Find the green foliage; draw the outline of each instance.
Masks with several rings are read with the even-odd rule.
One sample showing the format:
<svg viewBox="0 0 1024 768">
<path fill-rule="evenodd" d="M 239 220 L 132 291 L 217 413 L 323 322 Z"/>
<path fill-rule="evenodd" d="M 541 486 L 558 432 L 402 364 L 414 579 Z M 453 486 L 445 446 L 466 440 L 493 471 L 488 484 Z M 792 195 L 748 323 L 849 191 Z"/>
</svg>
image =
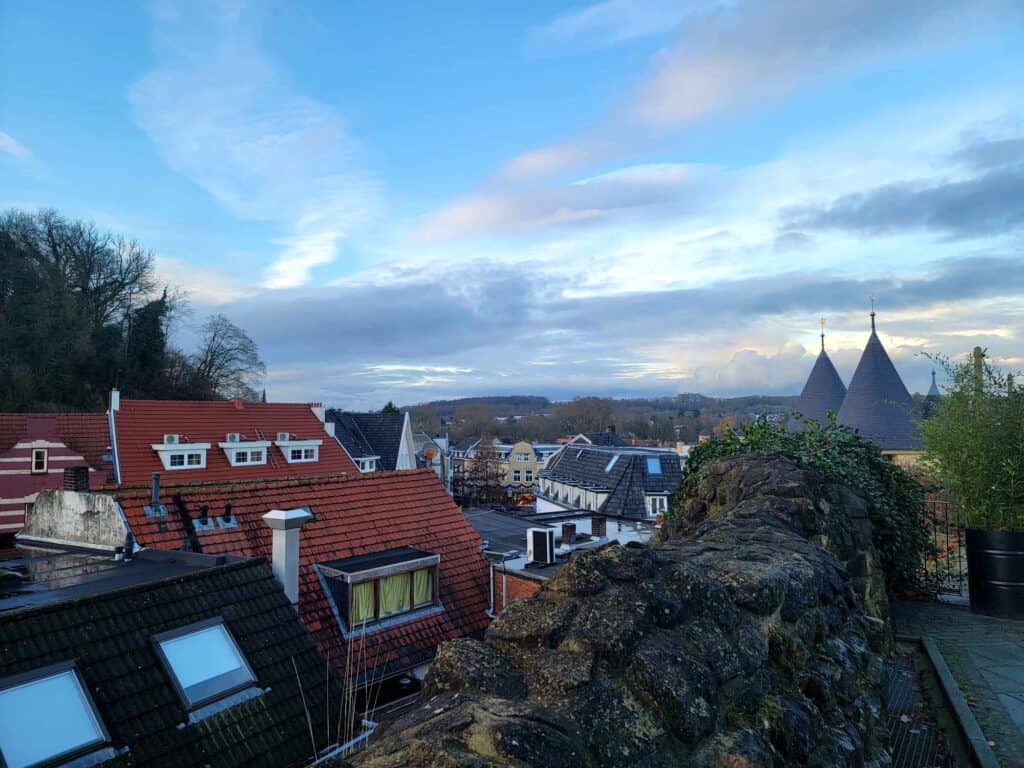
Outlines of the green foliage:
<svg viewBox="0 0 1024 768">
<path fill-rule="evenodd" d="M 836 425 L 833 414 L 825 427 L 807 419 L 801 431 L 790 431 L 763 418 L 741 428 L 731 428 L 691 451 L 684 468 L 683 479 L 672 500 L 669 516 L 678 514 L 684 499 L 704 474 L 708 465 L 717 459 L 740 454 L 781 454 L 820 473 L 829 481 L 847 484 L 860 490 L 866 500 L 873 527 L 873 537 L 890 589 L 905 590 L 916 586 L 931 546 L 931 528 L 925 508 L 923 488 L 917 480 L 882 455 L 877 447 L 848 428 Z"/>
<path fill-rule="evenodd" d="M 945 369 L 949 384 L 922 427 L 926 445 L 926 464 L 952 503 L 962 526 L 989 530 L 1024 531 L 1024 396 L 1014 384 L 1012 377 L 991 366 L 986 360 L 984 351 L 978 348 L 972 362 L 953 363 L 945 358 L 935 358 Z"/>
<path fill-rule="evenodd" d="M 389 400 L 381 410 L 381 413 L 398 413 L 399 411 L 398 407 L 391 401 Z"/>
</svg>

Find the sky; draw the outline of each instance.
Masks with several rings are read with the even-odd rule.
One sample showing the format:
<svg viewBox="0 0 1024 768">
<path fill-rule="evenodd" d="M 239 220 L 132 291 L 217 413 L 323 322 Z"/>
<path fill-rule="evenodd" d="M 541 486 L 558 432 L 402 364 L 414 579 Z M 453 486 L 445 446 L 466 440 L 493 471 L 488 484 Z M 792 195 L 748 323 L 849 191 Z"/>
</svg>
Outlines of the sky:
<svg viewBox="0 0 1024 768">
<path fill-rule="evenodd" d="M 54 209 L 140 241 L 155 254 L 159 280 L 187 292 L 192 311 L 175 326 L 175 341 L 187 347 L 204 316 L 219 311 L 246 329 L 262 349 L 270 400 L 320 401 L 355 409 L 480 394 L 655 396 L 692 392 L 718 395 L 798 393 L 819 349 L 819 318 L 826 318 L 826 344 L 847 382 L 868 336 L 870 299 L 875 296 L 879 334 L 911 391 L 926 391 L 933 365 L 923 353 L 959 356 L 980 344 L 1005 368 L 1024 369 L 1024 4 L 1019 0 L 692 0 L 421 2 L 71 2 L 0 0 L 0 208 Z"/>
</svg>

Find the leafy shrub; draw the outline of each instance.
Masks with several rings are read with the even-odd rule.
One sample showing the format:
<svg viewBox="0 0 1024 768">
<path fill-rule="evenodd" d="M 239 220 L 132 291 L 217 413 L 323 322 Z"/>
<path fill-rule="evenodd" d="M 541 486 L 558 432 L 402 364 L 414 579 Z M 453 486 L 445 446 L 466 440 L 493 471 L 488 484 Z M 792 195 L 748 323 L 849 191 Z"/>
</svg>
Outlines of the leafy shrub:
<svg viewBox="0 0 1024 768">
<path fill-rule="evenodd" d="M 926 447 L 925 462 L 951 502 L 961 526 L 989 530 L 1024 531 L 1024 395 L 1014 383 L 1013 378 L 988 364 L 983 349 L 976 348 L 972 362 L 951 363 L 947 358 L 934 358 L 944 367 L 949 381 L 944 394 L 933 407 L 931 417 L 922 424 Z"/>
<path fill-rule="evenodd" d="M 720 458 L 742 454 L 781 454 L 803 466 L 816 470 L 829 481 L 847 484 L 860 490 L 866 500 L 873 527 L 873 539 L 881 561 L 889 588 L 898 591 L 906 591 L 918 586 L 925 559 L 931 550 L 931 528 L 924 502 L 924 490 L 916 479 L 882 455 L 878 447 L 848 428 L 835 424 L 834 414 L 830 414 L 830 423 L 823 426 L 812 420 L 804 420 L 804 430 L 795 432 L 761 418 L 742 428 L 731 429 L 692 450 L 684 468 L 683 479 L 672 500 L 669 516 L 678 515 L 684 499 L 702 477 L 710 463 Z"/>
</svg>

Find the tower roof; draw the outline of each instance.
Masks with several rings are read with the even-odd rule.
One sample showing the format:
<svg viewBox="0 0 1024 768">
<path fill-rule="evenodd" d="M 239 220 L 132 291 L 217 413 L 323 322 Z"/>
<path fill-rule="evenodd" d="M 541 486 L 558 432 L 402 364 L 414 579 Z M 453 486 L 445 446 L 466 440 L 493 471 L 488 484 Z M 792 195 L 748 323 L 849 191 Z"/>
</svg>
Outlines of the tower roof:
<svg viewBox="0 0 1024 768">
<path fill-rule="evenodd" d="M 846 393 L 846 388 L 826 351 L 822 348 L 813 366 L 809 376 L 794 407 L 795 411 L 822 424 L 826 424 L 828 411 L 839 412 Z"/>
<path fill-rule="evenodd" d="M 930 387 L 927 393 L 927 398 L 939 398 L 940 394 L 939 390 L 936 383 L 936 372 L 932 370 L 931 375 L 932 378 Z"/>
<path fill-rule="evenodd" d="M 871 312 L 872 330 L 838 414 L 838 423 L 854 429 L 886 450 L 915 450 L 922 446 L 922 437 L 911 416 L 913 405 L 912 399 L 876 333 L 874 311 Z"/>
</svg>

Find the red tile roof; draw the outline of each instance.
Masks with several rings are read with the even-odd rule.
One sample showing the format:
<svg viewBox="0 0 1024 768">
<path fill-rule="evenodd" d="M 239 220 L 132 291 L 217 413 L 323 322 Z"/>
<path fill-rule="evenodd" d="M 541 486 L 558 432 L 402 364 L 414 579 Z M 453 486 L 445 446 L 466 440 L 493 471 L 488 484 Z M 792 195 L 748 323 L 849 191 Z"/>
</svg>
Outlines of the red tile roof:
<svg viewBox="0 0 1024 768">
<path fill-rule="evenodd" d="M 107 419 L 105 413 L 0 413 L 0 452 L 6 451 L 22 440 L 44 439 L 58 440 L 83 456 L 88 464 L 95 469 L 109 468 L 111 463 L 101 460 L 110 443 Z"/>
<path fill-rule="evenodd" d="M 169 401 L 122 399 L 114 418 L 122 486 L 140 486 L 150 483 L 153 471 L 164 473 L 166 481 L 180 483 L 297 477 L 343 473 L 358 474 L 357 468 L 335 439 L 325 432 L 324 425 L 308 403 L 265 403 L 234 401 Z M 239 432 L 243 440 L 275 440 L 278 432 L 290 432 L 294 439 L 322 439 L 318 462 L 288 464 L 279 448 L 272 444 L 268 450 L 268 464 L 232 467 L 219 445 L 230 432 Z M 162 442 L 164 434 L 178 434 L 189 443 L 210 443 L 204 469 L 165 470 L 159 457 L 151 446 Z"/>
<path fill-rule="evenodd" d="M 272 532 L 261 517 L 270 510 L 308 506 L 315 515 L 300 534 L 300 614 L 324 654 L 343 672 L 348 648 L 312 564 L 411 545 L 440 556 L 440 598 L 444 611 L 368 633 L 352 643 L 352 653 L 364 655 L 363 669 L 377 668 L 380 674 L 393 674 L 430 660 L 438 644 L 450 638 L 478 633 L 486 627 L 488 566 L 481 550 L 481 539 L 430 469 L 351 476 L 163 488 L 161 498 L 168 508 L 167 517 L 149 518 L 142 508 L 150 501 L 147 493 L 122 491 L 118 497 L 136 538 L 142 546 L 167 549 L 198 548 L 205 553 L 271 557 Z M 230 502 L 239 527 L 197 532 L 191 540 L 179 513 L 178 497 L 192 518 L 204 504 L 212 517 L 223 513 L 224 504 Z"/>
</svg>

